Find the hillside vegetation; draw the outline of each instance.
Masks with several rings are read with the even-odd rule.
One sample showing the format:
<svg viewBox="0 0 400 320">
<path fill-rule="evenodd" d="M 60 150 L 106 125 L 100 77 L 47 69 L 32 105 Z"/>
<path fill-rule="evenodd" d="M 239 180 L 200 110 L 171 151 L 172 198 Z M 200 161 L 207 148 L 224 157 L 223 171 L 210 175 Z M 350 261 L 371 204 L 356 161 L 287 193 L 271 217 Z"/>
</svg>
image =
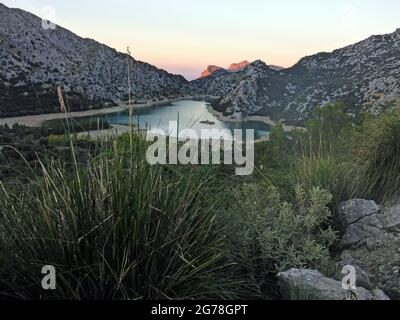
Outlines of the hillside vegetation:
<svg viewBox="0 0 400 320">
<path fill-rule="evenodd" d="M 2 151 L 0 190 L 0 247 L 0 297 L 8 298 L 63 299 L 95 299 L 252 298 L 279 298 L 276 280 L 277 273 L 293 267 L 319 269 L 329 276 L 336 273 L 335 254 L 337 241 L 342 231 L 338 203 L 353 197 L 368 197 L 381 201 L 391 200 L 400 187 L 395 177 L 398 170 L 398 149 L 394 142 L 399 136 L 400 123 L 397 111 L 389 111 L 376 118 L 360 115 L 355 125 L 344 111 L 345 106 L 340 103 L 317 108 L 305 131 L 284 132 L 281 124 L 273 128 L 270 141 L 256 145 L 256 174 L 246 178 L 233 176 L 233 168 L 226 166 L 150 166 L 144 158 L 147 142 L 131 134 L 91 142 L 78 139 L 67 131 L 62 140 L 52 140 L 47 128 L 31 136 L 22 128 L 1 128 L 5 135 L 19 136 L 22 142 L 2 141 L 20 149 L 12 155 L 22 160 L 15 171 L 10 164 L 10 153 Z M 50 264 L 57 267 L 59 281 L 57 290 L 44 295 L 40 285 L 40 267 Z M 23 141 L 38 140 L 42 141 L 34 152 L 27 151 Z M 49 140 L 54 152 L 49 153 Z"/>
</svg>

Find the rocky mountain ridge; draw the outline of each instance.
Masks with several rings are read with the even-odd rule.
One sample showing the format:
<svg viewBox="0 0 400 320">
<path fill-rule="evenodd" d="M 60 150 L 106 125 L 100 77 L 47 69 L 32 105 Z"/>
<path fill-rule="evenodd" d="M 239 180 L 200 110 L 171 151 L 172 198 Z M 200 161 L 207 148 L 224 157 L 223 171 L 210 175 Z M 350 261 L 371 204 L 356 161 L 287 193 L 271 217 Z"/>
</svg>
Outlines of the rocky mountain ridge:
<svg viewBox="0 0 400 320">
<path fill-rule="evenodd" d="M 54 112 L 54 105 L 57 105 L 55 90 L 56 82 L 61 83 L 64 91 L 68 96 L 72 108 L 80 110 L 92 105 L 104 106 L 118 103 L 127 99 L 128 90 L 127 71 L 127 57 L 131 65 L 131 78 L 133 99 L 161 99 L 165 97 L 180 95 L 188 91 L 189 82 L 180 75 L 174 75 L 143 62 L 139 61 L 91 39 L 84 39 L 59 26 L 54 29 L 43 29 L 41 18 L 20 9 L 11 9 L 0 3 L 0 117 L 48 112 Z"/>
<path fill-rule="evenodd" d="M 213 74 L 215 72 L 223 69 L 224 68 L 214 65 L 210 65 L 208 66 L 207 66 L 206 70 L 204 70 L 201 74 L 200 78 L 204 78 L 209 76 Z"/>
<path fill-rule="evenodd" d="M 230 71 L 234 72 L 239 71 L 248 67 L 250 63 L 246 60 L 243 61 L 238 63 L 233 63 L 226 69 L 229 71 Z"/>
<path fill-rule="evenodd" d="M 233 63 L 227 68 L 219 67 L 221 66 L 211 65 L 207 66 L 206 70 L 203 71 L 199 79 L 211 76 L 213 74 L 218 71 L 224 70 L 228 72 L 236 72 L 245 70 L 250 64 L 251 63 L 246 60 L 243 61 L 238 63 Z M 269 65 L 268 67 L 277 71 L 282 70 L 285 68 L 279 66 L 273 65 Z"/>
<path fill-rule="evenodd" d="M 206 79 L 200 79 L 192 82 L 192 86 L 199 92 L 219 97 L 218 101 L 214 105 L 216 109 L 236 119 L 250 115 L 257 115 L 270 116 L 277 120 L 283 119 L 292 123 L 301 123 L 311 115 L 314 108 L 326 103 L 342 100 L 346 104 L 348 113 L 355 114 L 361 111 L 368 111 L 375 115 L 384 107 L 396 101 L 400 96 L 400 28 L 393 33 L 385 35 L 372 36 L 360 42 L 329 53 L 321 53 L 303 58 L 291 68 L 280 70 L 274 70 L 262 61 L 256 61 L 250 64 L 246 69 L 234 74 L 218 71 Z"/>
<path fill-rule="evenodd" d="M 238 63 L 233 63 L 227 68 L 223 68 L 215 65 L 211 65 L 207 66 L 206 70 L 202 72 L 200 78 L 204 78 L 209 76 L 213 74 L 218 71 L 223 70 L 230 72 L 235 72 L 240 71 L 248 67 L 250 63 L 246 60 L 243 61 Z"/>
</svg>

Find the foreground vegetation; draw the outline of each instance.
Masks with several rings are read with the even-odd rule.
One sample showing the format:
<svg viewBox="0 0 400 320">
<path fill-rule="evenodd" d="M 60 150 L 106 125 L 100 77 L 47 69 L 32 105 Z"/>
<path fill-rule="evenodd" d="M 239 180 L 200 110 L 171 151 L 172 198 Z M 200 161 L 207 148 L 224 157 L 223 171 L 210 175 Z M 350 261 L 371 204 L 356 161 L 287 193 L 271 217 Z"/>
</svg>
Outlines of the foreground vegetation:
<svg viewBox="0 0 400 320">
<path fill-rule="evenodd" d="M 335 245 L 340 234 L 342 220 L 337 209 L 339 203 L 352 197 L 370 198 L 382 202 L 394 200 L 400 187 L 398 176 L 400 124 L 398 111 L 389 111 L 376 118 L 364 115 L 351 120 L 341 103 L 318 108 L 313 119 L 306 123 L 306 130 L 286 133 L 280 124 L 272 129 L 271 140 L 256 145 L 256 173 L 246 178 L 233 176 L 232 168 L 224 166 L 150 166 L 145 159 L 146 142 L 131 134 L 95 142 L 75 138 L 68 131 L 64 139 L 54 141 L 44 127 L 40 133 L 20 134 L 20 140 L 31 139 L 37 147 L 28 158 L 22 141 L 4 138 L 27 128 L 3 128 L 0 144 L 14 144 L 12 156 L 20 159 L 17 171 L 4 147 L 0 164 L 0 298 L 83 299 L 149 299 L 206 298 L 210 299 L 279 298 L 276 283 L 276 273 L 294 267 L 315 268 L 330 276 L 337 272 L 334 261 Z M 53 264 L 57 270 L 57 290 L 44 292 L 41 288 L 41 267 Z"/>
</svg>

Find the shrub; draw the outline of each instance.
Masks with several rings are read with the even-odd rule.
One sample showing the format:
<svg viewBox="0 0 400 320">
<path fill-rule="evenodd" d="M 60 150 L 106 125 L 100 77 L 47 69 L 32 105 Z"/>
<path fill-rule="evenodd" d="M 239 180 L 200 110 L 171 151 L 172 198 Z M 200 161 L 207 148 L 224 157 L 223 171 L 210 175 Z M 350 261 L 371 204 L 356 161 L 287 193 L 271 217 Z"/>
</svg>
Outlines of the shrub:
<svg viewBox="0 0 400 320">
<path fill-rule="evenodd" d="M 329 250 L 336 238 L 335 232 L 326 224 L 331 216 L 330 210 L 326 206 L 331 200 L 331 195 L 320 188 L 313 188 L 307 192 L 300 186 L 296 186 L 295 199 L 293 203 L 283 202 L 277 189 L 268 185 L 264 186 L 257 184 L 244 184 L 236 196 L 240 205 L 240 214 L 237 215 L 235 239 L 232 240 L 239 258 L 257 291 L 269 294 L 274 293 L 275 284 L 274 280 L 277 273 L 294 267 L 301 268 L 316 268 L 328 274 L 332 273 L 332 264 L 330 258 Z"/>
<path fill-rule="evenodd" d="M 282 196 L 286 196 L 286 193 L 290 194 L 293 183 L 293 177 L 291 173 L 295 162 L 295 154 L 294 147 L 295 143 L 288 133 L 285 132 L 282 124 L 277 124 L 271 128 L 269 141 L 262 142 L 255 145 L 255 164 L 257 169 L 255 173 L 260 177 L 263 182 L 266 178 L 283 193 Z"/>
</svg>

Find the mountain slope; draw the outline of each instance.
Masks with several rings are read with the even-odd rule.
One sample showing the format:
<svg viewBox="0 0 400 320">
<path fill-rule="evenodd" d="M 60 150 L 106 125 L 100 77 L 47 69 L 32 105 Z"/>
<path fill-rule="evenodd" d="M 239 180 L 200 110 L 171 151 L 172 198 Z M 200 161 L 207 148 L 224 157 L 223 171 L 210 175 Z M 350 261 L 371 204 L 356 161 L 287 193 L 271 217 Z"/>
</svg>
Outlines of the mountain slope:
<svg viewBox="0 0 400 320">
<path fill-rule="evenodd" d="M 296 65 L 289 69 L 275 70 L 260 61 L 253 62 L 247 69 L 235 74 L 217 72 L 209 78 L 197 80 L 192 83 L 193 90 L 205 94 L 219 96 L 220 99 L 215 108 L 234 117 L 243 117 L 249 115 L 264 115 L 294 123 L 302 122 L 310 116 L 314 108 L 325 103 L 341 100 L 346 103 L 347 111 L 354 114 L 363 110 L 376 114 L 385 106 L 395 101 L 400 95 L 400 28 L 396 32 L 386 35 L 372 36 L 365 40 L 350 46 L 328 53 L 321 53 L 301 59 Z"/>
<path fill-rule="evenodd" d="M 104 105 L 118 103 L 126 99 L 128 90 L 127 82 L 127 56 L 91 39 L 84 39 L 61 27 L 57 26 L 55 30 L 47 30 L 42 28 L 42 19 L 20 9 L 11 9 L 0 3 L 0 117 L 47 112 L 53 112 L 57 103 L 55 92 L 56 83 L 60 82 L 68 96 L 72 109 L 86 108 L 90 105 Z M 131 58 L 132 95 L 135 99 L 150 99 L 182 94 L 186 91 L 189 84 L 182 76 L 173 75 L 143 62 Z"/>
<path fill-rule="evenodd" d="M 218 110 L 237 118 L 253 115 L 271 116 L 275 120 L 283 119 L 291 123 L 302 123 L 310 116 L 314 108 L 325 103 L 343 100 L 349 113 L 355 114 L 363 110 L 376 114 L 385 106 L 395 101 L 400 95 L 400 29 L 391 34 L 374 36 L 350 46 L 328 53 L 321 53 L 301 59 L 295 66 L 285 69 L 267 65 L 260 60 L 232 65 L 230 70 L 212 66 L 207 71 L 207 76 L 190 82 L 178 75 L 173 75 L 148 64 L 130 58 L 133 99 L 158 99 L 190 93 L 220 97 L 212 105 Z M 71 109 L 76 110 L 115 104 L 127 99 L 127 56 L 91 39 L 84 39 L 59 26 L 54 30 L 43 29 L 41 19 L 23 10 L 8 8 L 0 3 L 0 117 L 56 112 L 58 103 L 55 91 L 58 82 L 62 85 Z"/>
</svg>

